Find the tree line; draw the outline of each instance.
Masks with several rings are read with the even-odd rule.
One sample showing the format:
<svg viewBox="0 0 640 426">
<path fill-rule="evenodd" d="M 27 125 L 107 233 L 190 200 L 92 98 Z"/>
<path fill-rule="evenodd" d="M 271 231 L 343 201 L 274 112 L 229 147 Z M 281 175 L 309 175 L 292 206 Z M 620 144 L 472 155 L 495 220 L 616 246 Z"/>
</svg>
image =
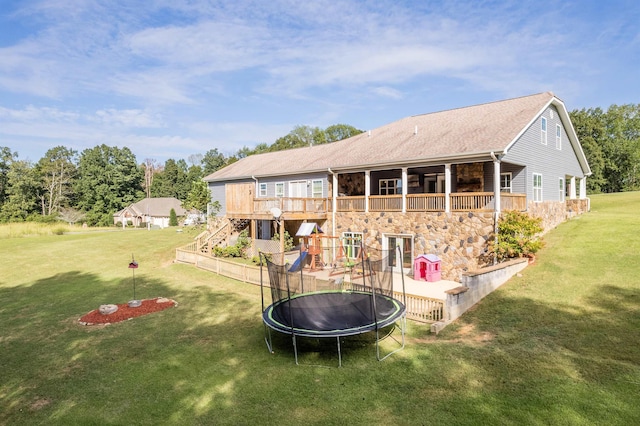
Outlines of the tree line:
<svg viewBox="0 0 640 426">
<path fill-rule="evenodd" d="M 0 222 L 29 221 L 51 221 L 82 222 L 92 226 L 110 226 L 113 222 L 113 214 L 127 206 L 146 197 L 174 197 L 182 201 L 184 208 L 204 211 L 211 200 L 208 188 L 202 178 L 248 155 L 298 147 L 328 143 L 347 138 L 363 132 L 349 125 L 340 124 L 322 128 L 298 125 L 288 134 L 278 139 L 271 146 L 263 142 L 252 149 L 245 146 L 228 157 L 214 148 L 203 154 L 195 154 L 186 159 L 169 159 L 162 163 L 149 157 L 140 163 L 128 147 L 120 148 L 104 144 L 78 152 L 63 146 L 57 146 L 47 151 L 43 157 L 34 163 L 28 160 L 20 160 L 17 152 L 7 147 L 0 147 Z"/>
<path fill-rule="evenodd" d="M 570 112 L 571 119 L 588 161 L 593 174 L 587 178 L 587 187 L 588 193 L 607 193 L 640 190 L 640 104 L 628 104 L 624 105 L 613 105 L 605 111 L 600 108 L 595 108 L 576 110 Z"/>
</svg>

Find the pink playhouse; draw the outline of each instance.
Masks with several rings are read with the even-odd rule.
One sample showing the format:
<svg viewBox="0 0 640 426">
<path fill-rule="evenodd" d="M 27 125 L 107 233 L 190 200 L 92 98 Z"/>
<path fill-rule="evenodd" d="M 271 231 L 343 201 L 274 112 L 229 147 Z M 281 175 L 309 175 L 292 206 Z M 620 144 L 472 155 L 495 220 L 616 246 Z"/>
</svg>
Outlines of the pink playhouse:
<svg viewBox="0 0 640 426">
<path fill-rule="evenodd" d="M 441 261 L 438 256 L 431 254 L 422 254 L 414 258 L 414 280 L 425 280 L 429 282 L 435 282 L 441 280 Z"/>
</svg>

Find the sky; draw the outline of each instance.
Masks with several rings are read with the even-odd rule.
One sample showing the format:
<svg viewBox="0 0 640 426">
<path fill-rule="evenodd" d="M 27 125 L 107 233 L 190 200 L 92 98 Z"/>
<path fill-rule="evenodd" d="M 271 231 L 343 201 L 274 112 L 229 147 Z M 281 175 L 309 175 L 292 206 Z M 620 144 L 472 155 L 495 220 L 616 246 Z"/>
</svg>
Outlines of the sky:
<svg viewBox="0 0 640 426">
<path fill-rule="evenodd" d="M 144 0 L 0 0 L 0 147 L 9 147 L 21 159 L 36 162 L 50 149 L 60 145 L 80 152 L 102 144 L 131 149 L 140 164 L 146 160 L 188 159 L 215 148 L 228 157 L 242 148 L 275 141 L 300 125 L 324 128 L 334 124 L 348 124 L 366 132 L 404 117 L 550 91 L 563 100 L 568 110 L 640 103 L 640 3 L 636 0 L 517 1 L 301 0 Z"/>
</svg>

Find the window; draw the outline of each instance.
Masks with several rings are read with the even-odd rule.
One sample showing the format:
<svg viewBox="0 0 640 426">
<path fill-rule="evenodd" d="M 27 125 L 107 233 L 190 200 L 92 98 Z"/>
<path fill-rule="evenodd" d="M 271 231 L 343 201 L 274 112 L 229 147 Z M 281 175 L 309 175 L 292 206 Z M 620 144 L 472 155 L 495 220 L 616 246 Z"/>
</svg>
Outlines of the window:
<svg viewBox="0 0 640 426">
<path fill-rule="evenodd" d="M 381 179 L 379 182 L 379 195 L 393 195 L 402 193 L 401 180 L 399 179 Z"/>
<path fill-rule="evenodd" d="M 323 196 L 323 181 L 321 180 L 313 180 L 312 183 L 312 197 L 315 198 L 322 198 Z"/>
<path fill-rule="evenodd" d="M 565 185 L 565 179 L 563 178 L 559 178 L 559 199 L 560 201 L 564 201 L 565 194 L 566 190 Z"/>
<path fill-rule="evenodd" d="M 267 184 L 265 183 L 260 183 L 259 186 L 259 196 L 262 197 L 266 197 L 267 195 Z"/>
<path fill-rule="evenodd" d="M 278 197 L 284 197 L 284 182 L 277 182 L 275 185 L 275 196 Z"/>
<path fill-rule="evenodd" d="M 425 174 L 425 182 L 424 184 L 426 193 L 445 193 L 445 176 L 442 174 Z"/>
<path fill-rule="evenodd" d="M 533 176 L 533 198 L 534 202 L 541 202 L 543 198 L 542 197 L 543 193 L 542 188 L 542 175 L 540 174 L 534 173 Z"/>
<path fill-rule="evenodd" d="M 541 142 L 543 145 L 547 145 L 547 119 L 543 117 L 542 116 L 541 123 Z"/>
<path fill-rule="evenodd" d="M 512 174 L 511 172 L 507 172 L 505 173 L 501 173 L 500 178 L 500 191 L 502 192 L 511 193 L 512 191 Z"/>
<path fill-rule="evenodd" d="M 344 255 L 348 258 L 358 258 L 360 253 L 361 246 L 363 235 L 362 233 L 354 232 L 343 232 L 343 243 Z"/>
<path fill-rule="evenodd" d="M 561 150 L 561 127 L 558 123 L 556 126 L 556 149 Z"/>
</svg>

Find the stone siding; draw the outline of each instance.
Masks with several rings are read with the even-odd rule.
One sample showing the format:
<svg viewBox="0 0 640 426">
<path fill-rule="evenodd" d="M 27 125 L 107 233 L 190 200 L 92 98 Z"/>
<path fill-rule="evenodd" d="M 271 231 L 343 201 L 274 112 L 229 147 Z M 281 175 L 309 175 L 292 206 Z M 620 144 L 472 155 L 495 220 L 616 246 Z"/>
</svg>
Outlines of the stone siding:
<svg viewBox="0 0 640 426">
<path fill-rule="evenodd" d="M 589 199 L 572 199 L 565 202 L 550 201 L 544 202 L 529 202 L 527 212 L 530 216 L 542 218 L 542 224 L 545 233 L 556 227 L 561 223 L 571 218 L 581 214 L 589 210 Z"/>
<path fill-rule="evenodd" d="M 480 260 L 486 253 L 487 242 L 494 232 L 494 221 L 492 213 L 472 212 L 437 213 L 429 212 L 380 212 L 358 213 L 336 213 L 336 234 L 340 235 L 344 232 L 363 232 L 365 244 L 376 247 L 381 247 L 383 234 L 413 235 L 414 256 L 422 254 L 436 254 L 441 260 L 442 279 L 461 281 L 461 273 L 478 268 Z"/>
</svg>

